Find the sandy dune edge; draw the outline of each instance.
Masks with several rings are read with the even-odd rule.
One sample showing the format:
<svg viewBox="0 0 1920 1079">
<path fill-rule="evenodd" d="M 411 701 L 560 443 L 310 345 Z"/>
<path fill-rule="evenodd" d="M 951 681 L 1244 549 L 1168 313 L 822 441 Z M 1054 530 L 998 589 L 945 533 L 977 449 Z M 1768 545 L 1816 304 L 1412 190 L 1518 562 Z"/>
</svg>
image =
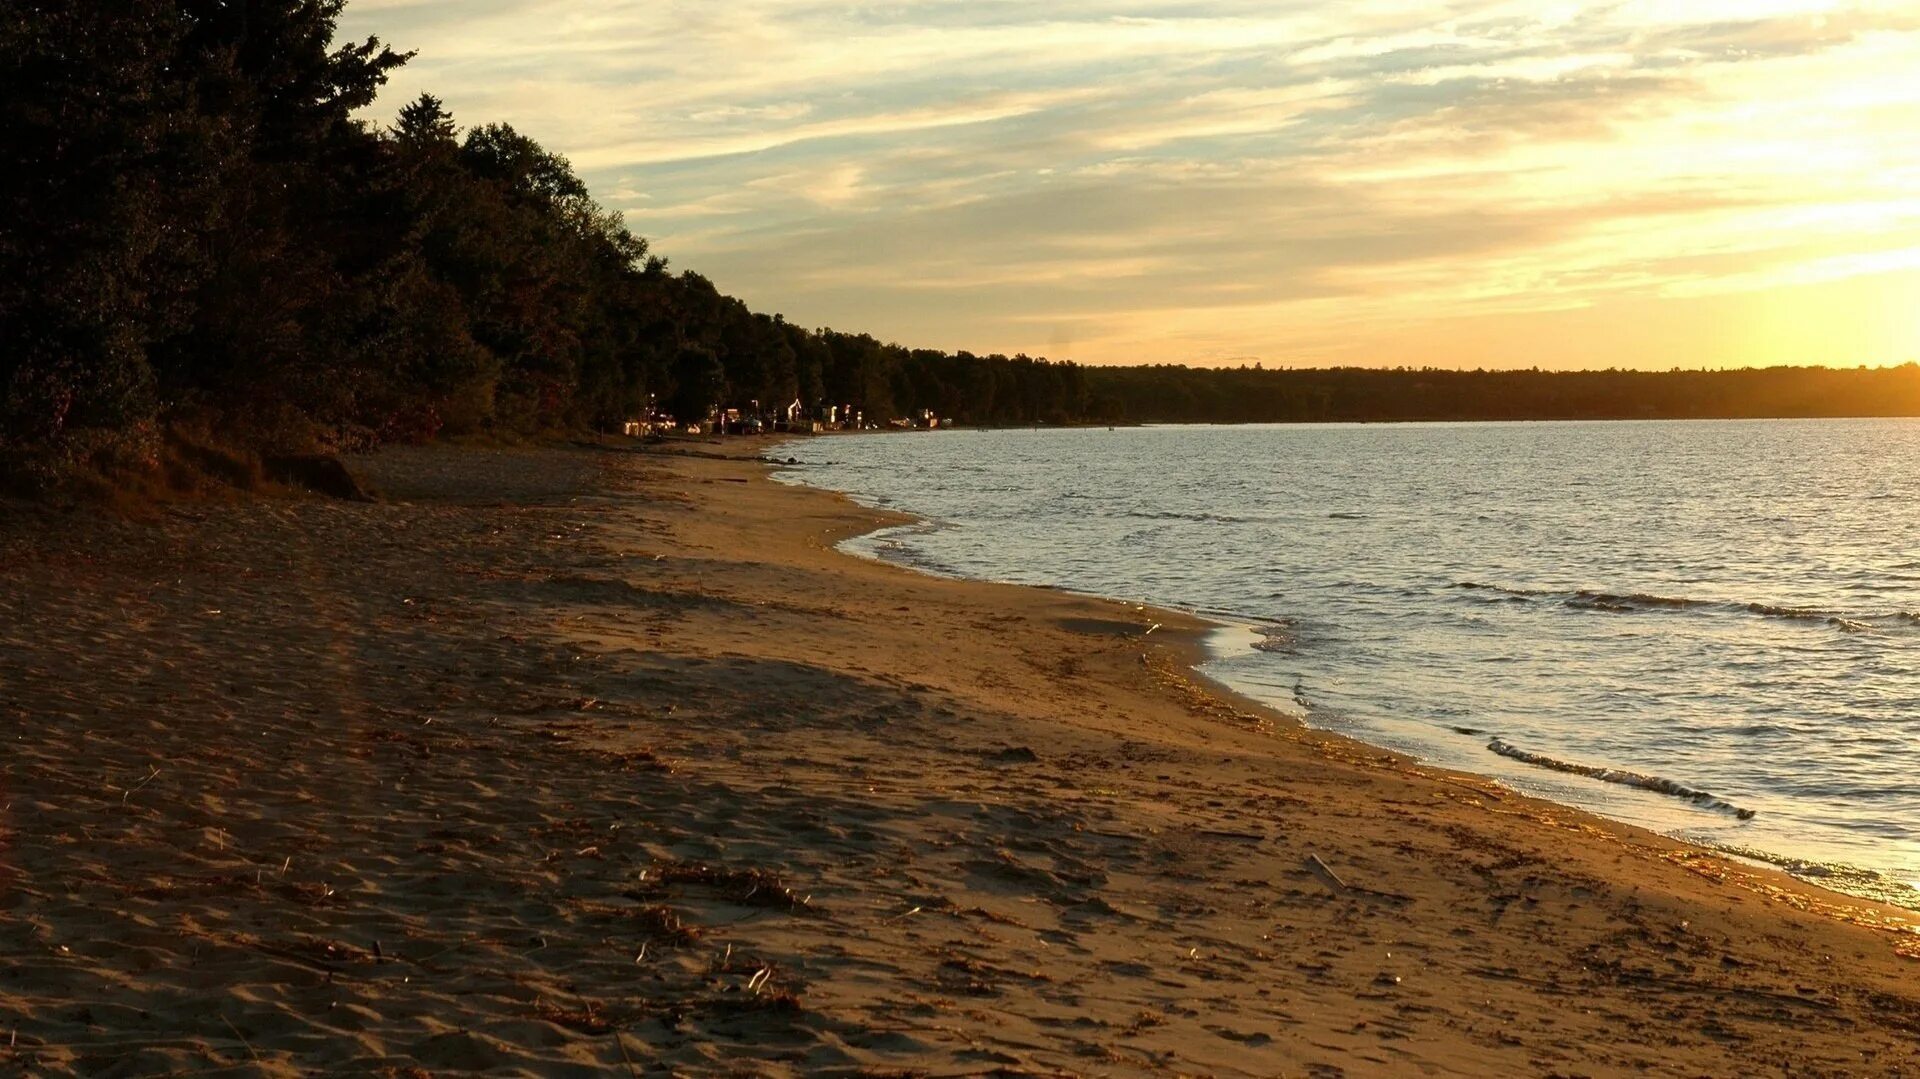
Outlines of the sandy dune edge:
<svg viewBox="0 0 1920 1079">
<path fill-rule="evenodd" d="M 1198 625 L 1049 591 L 937 580 L 835 554 L 832 545 L 878 517 L 832 495 L 769 483 L 755 461 L 682 454 L 425 450 L 383 454 L 358 467 L 390 500 L 377 506 L 287 500 L 179 508 L 142 523 L 0 508 L 0 955 L 0 1074 L 688 1074 L 1893 1075 L 1920 1069 L 1920 965 L 1897 952 L 1915 938 L 1872 925 L 1900 917 L 1567 811 L 1290 726 L 1189 676 Z"/>
</svg>

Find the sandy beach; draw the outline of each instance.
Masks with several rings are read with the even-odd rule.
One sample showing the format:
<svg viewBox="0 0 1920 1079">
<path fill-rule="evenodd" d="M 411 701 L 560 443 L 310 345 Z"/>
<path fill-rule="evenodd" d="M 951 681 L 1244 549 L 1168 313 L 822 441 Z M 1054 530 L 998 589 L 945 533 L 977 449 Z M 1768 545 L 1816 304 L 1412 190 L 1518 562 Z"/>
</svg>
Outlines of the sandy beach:
<svg viewBox="0 0 1920 1079">
<path fill-rule="evenodd" d="M 687 441 L 645 449 L 398 449 L 350 463 L 381 501 L 363 504 L 292 495 L 174 504 L 129 517 L 0 503 L 0 1064 L 6 1075 L 594 1075 L 1891 1076 L 1920 1074 L 1920 940 L 1912 913 L 1868 904 L 1296 725 L 1193 675 L 1207 626 L 1184 616 L 1036 589 L 939 579 L 837 553 L 836 542 L 889 520 L 842 497 L 768 480 L 767 443 Z"/>
</svg>

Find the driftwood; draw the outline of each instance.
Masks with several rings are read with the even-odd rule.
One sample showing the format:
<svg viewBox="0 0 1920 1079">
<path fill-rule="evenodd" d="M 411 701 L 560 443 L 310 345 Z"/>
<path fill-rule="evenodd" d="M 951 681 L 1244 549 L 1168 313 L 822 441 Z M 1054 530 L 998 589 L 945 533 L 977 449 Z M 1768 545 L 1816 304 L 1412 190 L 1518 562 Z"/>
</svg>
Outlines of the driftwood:
<svg viewBox="0 0 1920 1079">
<path fill-rule="evenodd" d="M 1338 892 L 1345 892 L 1350 890 L 1349 886 L 1316 854 L 1310 853 L 1306 856 L 1305 867 Z"/>
</svg>

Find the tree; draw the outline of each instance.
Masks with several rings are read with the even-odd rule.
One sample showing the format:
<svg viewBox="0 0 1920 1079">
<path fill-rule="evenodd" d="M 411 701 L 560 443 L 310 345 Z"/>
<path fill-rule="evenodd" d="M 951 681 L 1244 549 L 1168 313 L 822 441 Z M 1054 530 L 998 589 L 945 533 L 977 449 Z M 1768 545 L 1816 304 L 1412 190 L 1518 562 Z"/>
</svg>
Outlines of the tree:
<svg viewBox="0 0 1920 1079">
<path fill-rule="evenodd" d="M 156 339 L 150 354 L 160 386 L 168 397 L 228 415 L 228 423 L 276 429 L 289 416 L 327 425 L 355 419 L 380 367 L 380 290 L 390 285 L 401 244 L 394 228 L 397 183 L 385 145 L 352 117 L 406 59 L 372 39 L 335 48 L 332 41 L 342 0 L 180 0 L 176 18 L 178 41 L 165 70 L 195 109 L 217 120 L 223 152 L 206 185 L 214 210 L 195 239 L 207 258 L 184 328 Z"/>
<path fill-rule="evenodd" d="M 57 447 L 86 432 L 134 432 L 152 419 L 157 403 L 147 347 L 154 330 L 176 324 L 172 291 L 155 277 L 163 268 L 187 271 L 192 239 L 171 230 L 175 222 L 201 216 L 191 194 L 209 125 L 178 122 L 187 104 L 166 69 L 181 33 L 168 3 L 101 5 L 75 0 L 25 7 L 13 6 L 0 19 L 0 159 L 8 163 L 0 172 L 0 447 Z"/>
<path fill-rule="evenodd" d="M 682 423 L 704 422 L 720 403 L 725 389 L 726 372 L 719 360 L 710 350 L 696 347 L 682 349 L 673 364 L 673 389 L 664 401 L 665 410 Z"/>
</svg>

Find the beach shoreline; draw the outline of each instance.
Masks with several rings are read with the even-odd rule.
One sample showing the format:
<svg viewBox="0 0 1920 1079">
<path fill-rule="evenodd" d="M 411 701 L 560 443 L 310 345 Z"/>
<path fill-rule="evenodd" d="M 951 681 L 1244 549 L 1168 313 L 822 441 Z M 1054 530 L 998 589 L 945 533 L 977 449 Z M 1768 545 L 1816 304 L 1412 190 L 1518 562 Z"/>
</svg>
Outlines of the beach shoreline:
<svg viewBox="0 0 1920 1079">
<path fill-rule="evenodd" d="M 0 988 L 0 1073 L 156 1075 L 185 1070 L 535 1073 L 1086 1074 L 1899 1074 L 1920 1068 L 1911 916 L 1304 726 L 1196 672 L 1210 625 L 1198 617 L 1049 590 L 930 576 L 837 550 L 846 538 L 903 518 L 815 488 L 772 481 L 768 439 L 616 450 L 402 450 L 353 463 L 386 501 L 364 506 L 303 499 L 170 507 L 153 522 L 96 522 L 84 533 L 0 520 L 0 713 L 13 743 L 0 852 L 0 942 L 15 964 Z"/>
<path fill-rule="evenodd" d="M 1869 472 L 1800 533 L 1751 529 L 1741 507 L 1790 505 L 1790 480 L 1748 468 L 1717 494 L 1691 495 L 1685 525 L 1660 494 L 1706 481 L 1683 448 L 1733 448 L 1722 424 L 1657 438 L 1661 473 L 1640 487 L 1591 463 L 1606 459 L 1611 437 L 1568 424 L 1522 435 L 1509 424 L 1410 435 L 1162 430 L 1134 437 L 1056 432 L 799 443 L 789 448 L 815 485 L 851 492 L 861 503 L 924 512 L 933 520 L 852 541 L 847 549 L 935 573 L 1063 587 L 1084 593 L 1164 603 L 1254 630 L 1223 632 L 1206 674 L 1322 728 L 1789 873 L 1818 887 L 1920 911 L 1905 697 L 1915 621 L 1897 534 L 1878 534 Z M 1875 445 L 1899 433 L 1882 424 L 1829 426 L 1836 445 Z M 1531 460 L 1536 453 L 1556 464 L 1476 472 L 1473 461 Z M 1768 435 L 1807 444 L 1817 427 Z M 1429 454 L 1448 463 L 1433 477 L 1420 471 Z"/>
<path fill-rule="evenodd" d="M 1605 824 L 1647 834 L 1744 867 L 1778 873 L 1838 904 L 1861 902 L 1901 910 L 1920 928 L 1920 892 L 1882 879 L 1880 872 L 1843 863 L 1814 863 L 1777 852 L 1722 845 L 1672 834 L 1654 825 L 1613 816 L 1570 799 L 1530 791 L 1493 772 L 1426 759 L 1413 752 L 1368 740 L 1364 734 L 1313 722 L 1303 707 L 1294 713 L 1206 669 L 1232 659 L 1234 649 L 1256 647 L 1250 642 L 1222 643 L 1226 637 L 1259 637 L 1256 624 L 1205 611 L 1157 604 L 1056 585 L 1028 585 L 1111 603 L 1130 610 L 1153 612 L 1164 622 L 1197 621 L 1201 627 L 1183 633 L 1191 676 L 1213 694 L 1235 704 L 1375 752 L 1389 754 L 1406 765 L 1476 783 L 1489 783 L 1509 794 L 1584 813 Z M 850 555 L 952 580 L 1014 584 L 918 564 L 910 559 L 893 559 L 878 550 L 860 550 L 855 543 L 893 531 L 928 527 L 933 521 L 896 507 L 877 505 L 835 488 L 807 483 L 802 463 L 780 459 L 782 450 L 799 442 L 780 437 L 763 457 L 777 483 L 781 473 L 791 473 L 795 484 L 846 497 L 864 509 L 883 510 L 901 517 L 843 539 L 841 549 Z M 1679 797 L 1708 802 L 1725 811 L 1750 817 L 1752 812 L 1666 779 L 1612 769 L 1574 765 L 1546 758 L 1537 767 L 1584 773 L 1611 772 L 1628 786 L 1639 785 L 1661 798 Z M 1796 875 L 1790 867 L 1800 863 L 1816 870 L 1860 877 L 1863 888 L 1855 890 L 1824 882 L 1820 874 Z M 1486 748 L 1489 753 L 1525 760 L 1530 757 L 1496 737 Z"/>
</svg>

